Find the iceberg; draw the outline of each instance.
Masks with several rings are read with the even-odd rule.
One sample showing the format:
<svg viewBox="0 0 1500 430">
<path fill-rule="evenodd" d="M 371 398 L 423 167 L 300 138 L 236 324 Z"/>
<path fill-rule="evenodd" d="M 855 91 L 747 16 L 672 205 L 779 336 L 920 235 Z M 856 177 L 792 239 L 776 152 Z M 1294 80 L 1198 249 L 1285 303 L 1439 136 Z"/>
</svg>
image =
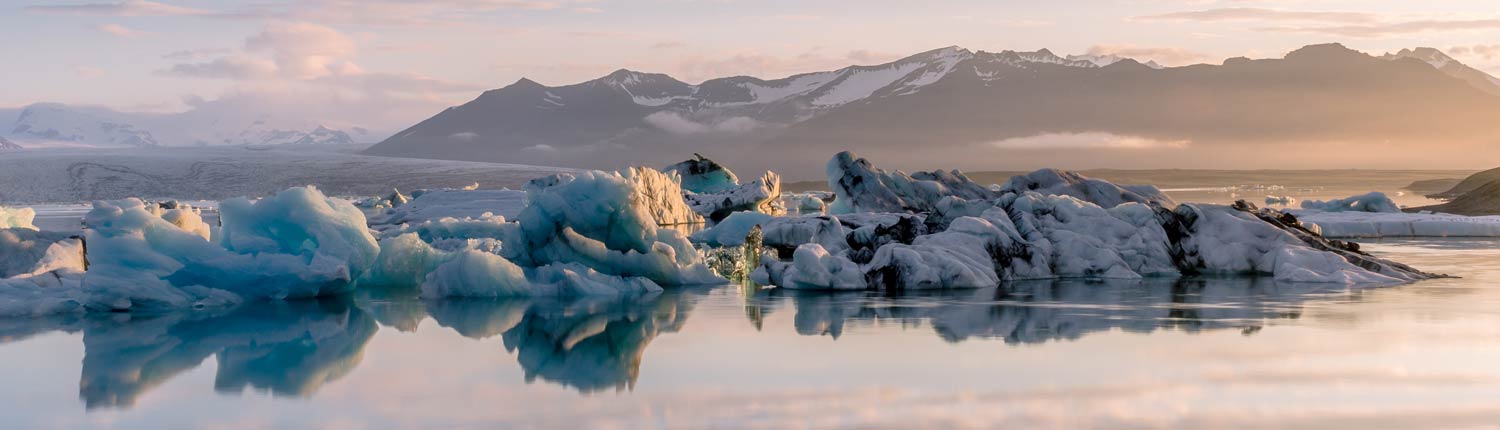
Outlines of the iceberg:
<svg viewBox="0 0 1500 430">
<path fill-rule="evenodd" d="M 1062 171 L 1046 169 L 1016 177 L 995 192 L 976 185 L 957 172 L 913 175 L 887 173 L 848 153 L 840 153 L 829 163 L 830 183 L 835 189 L 834 215 L 783 217 L 759 220 L 766 250 L 751 279 L 792 289 L 926 289 L 986 287 L 1013 280 L 1061 278 L 1126 279 L 1196 275 L 1267 276 L 1279 281 L 1383 286 L 1438 276 L 1361 252 L 1356 244 L 1324 238 L 1286 213 L 1239 202 L 1234 205 L 1177 204 L 1153 187 L 1124 187 Z"/>
<path fill-rule="evenodd" d="M 637 295 L 661 291 L 662 287 L 724 282 L 708 265 L 684 234 L 669 226 L 695 216 L 684 201 L 674 176 L 643 167 L 622 174 L 597 171 L 541 178 L 528 185 L 526 204 L 513 223 L 498 215 L 481 218 L 440 218 L 383 232 L 379 261 L 361 285 L 384 289 L 417 287 L 423 297 L 499 297 Z"/>
<path fill-rule="evenodd" d="M 33 224 L 35 216 L 35 211 L 30 208 L 9 208 L 0 206 L 0 229 L 10 229 L 17 228 L 34 230 L 37 228 Z"/>
<path fill-rule="evenodd" d="M 1041 169 L 1028 174 L 1013 177 L 999 188 L 1000 193 L 1019 193 L 1030 191 L 1045 195 L 1067 195 L 1108 209 L 1125 203 L 1141 203 L 1169 207 L 1176 206 L 1176 202 L 1154 186 L 1148 185 L 1134 185 L 1120 186 L 1103 180 L 1086 177 L 1077 173 L 1053 169 Z"/>
<path fill-rule="evenodd" d="M 1318 231 L 1325 237 L 1342 238 L 1389 238 L 1412 237 L 1500 237 L 1500 216 L 1468 216 L 1438 213 L 1340 212 L 1310 211 L 1293 211 L 1295 216 L 1311 229 Z"/>
<path fill-rule="evenodd" d="M 313 187 L 292 188 L 258 202 L 242 199 L 226 200 L 220 207 L 222 224 L 211 242 L 194 230 L 202 219 L 189 209 L 151 210 L 138 198 L 98 203 L 85 219 L 89 266 L 84 282 L 85 307 L 118 310 L 181 308 L 191 306 L 218 306 L 256 299 L 275 299 L 324 296 L 351 291 L 353 282 L 374 264 L 380 247 L 365 226 L 364 214 L 350 204 L 326 197 Z"/>
<path fill-rule="evenodd" d="M 715 221 L 721 220 L 735 212 L 744 211 L 753 211 L 771 214 L 778 214 L 785 211 L 781 208 L 781 179 L 776 173 L 768 171 L 761 178 L 728 190 L 715 193 L 685 193 L 683 197 L 696 213 Z"/>
<path fill-rule="evenodd" d="M 370 216 L 372 225 L 394 225 L 423 222 L 443 218 L 483 218 L 491 216 L 514 218 L 525 205 L 526 195 L 523 191 L 507 190 L 434 190 L 418 193 L 413 193 L 415 197 L 411 201 L 395 205 L 379 216 Z"/>
<path fill-rule="evenodd" d="M 932 210 L 940 199 L 949 196 L 972 200 L 993 198 L 999 195 L 985 187 L 972 181 L 957 171 L 946 172 L 942 171 L 920 172 L 910 175 L 900 171 L 889 173 L 872 165 L 868 160 L 858 157 L 851 152 L 845 151 L 834 156 L 827 166 L 828 182 L 835 195 L 834 201 L 828 207 L 828 213 L 839 214 L 862 212 L 927 212 Z"/>
<path fill-rule="evenodd" d="M 735 174 L 727 168 L 714 161 L 695 153 L 694 158 L 668 166 L 661 170 L 665 173 L 675 173 L 680 177 L 683 190 L 701 194 L 711 194 L 727 192 L 739 187 L 739 181 Z"/>
<path fill-rule="evenodd" d="M 1398 213 L 1402 210 L 1387 196 L 1381 192 L 1372 192 L 1346 198 L 1326 201 L 1314 200 L 1306 200 L 1301 203 L 1301 208 L 1307 210 L 1314 210 L 1330 212 L 1361 212 L 1384 213 Z"/>
</svg>

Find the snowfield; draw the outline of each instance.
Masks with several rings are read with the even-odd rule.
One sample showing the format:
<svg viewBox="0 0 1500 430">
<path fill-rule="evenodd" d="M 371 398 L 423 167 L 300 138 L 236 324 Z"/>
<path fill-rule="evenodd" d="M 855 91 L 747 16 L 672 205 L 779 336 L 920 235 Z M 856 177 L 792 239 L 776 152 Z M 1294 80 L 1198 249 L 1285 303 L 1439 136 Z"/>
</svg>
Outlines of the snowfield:
<svg viewBox="0 0 1500 430">
<path fill-rule="evenodd" d="M 639 297 L 678 287 L 748 281 L 798 290 L 898 290 L 990 287 L 1026 279 L 1142 279 L 1205 275 L 1267 277 L 1280 281 L 1359 286 L 1400 284 L 1439 276 L 1360 252 L 1358 245 L 1327 239 L 1287 214 L 1241 202 L 1234 205 L 1174 204 L 1152 186 L 1120 186 L 1068 172 L 1042 169 L 992 189 L 972 182 L 959 171 L 887 172 L 847 151 L 830 160 L 831 211 L 787 215 L 775 173 L 743 184 L 727 169 L 701 157 L 666 172 L 642 166 L 619 172 L 594 171 L 541 175 L 521 186 L 525 191 L 477 190 L 468 176 L 462 188 L 390 192 L 356 202 L 329 197 L 317 187 L 293 187 L 261 199 L 236 198 L 221 202 L 217 225 L 205 222 L 201 210 L 176 201 L 156 203 L 133 198 L 96 201 L 84 220 L 83 236 L 36 230 L 30 209 L 4 209 L 0 241 L 0 316 L 90 312 L 154 312 L 190 308 L 233 308 L 244 302 L 339 295 L 360 289 L 435 299 L 455 297 Z M 718 223 L 690 235 L 685 232 L 717 219 Z M 683 189 L 684 174 L 701 192 Z M 799 209 L 821 208 L 799 202 Z"/>
<path fill-rule="evenodd" d="M 0 204 L 78 202 L 121 199 L 131 197 L 191 200 L 220 200 L 243 196 L 267 196 L 292 187 L 314 185 L 327 194 L 341 196 L 388 195 L 394 188 L 406 191 L 423 188 L 462 188 L 478 182 L 483 189 L 518 188 L 534 177 L 575 170 L 523 165 L 426 160 L 365 156 L 324 150 L 238 147 L 210 147 L 206 148 L 51 149 L 13 151 L 0 154 Z"/>
</svg>

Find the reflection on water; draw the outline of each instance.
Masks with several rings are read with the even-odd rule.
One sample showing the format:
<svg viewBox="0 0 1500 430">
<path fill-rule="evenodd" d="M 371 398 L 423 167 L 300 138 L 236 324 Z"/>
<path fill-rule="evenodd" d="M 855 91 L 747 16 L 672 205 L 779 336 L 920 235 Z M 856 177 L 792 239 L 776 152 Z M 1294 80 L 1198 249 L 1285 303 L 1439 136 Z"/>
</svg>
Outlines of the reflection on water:
<svg viewBox="0 0 1500 430">
<path fill-rule="evenodd" d="M 181 313 L 147 317 L 118 314 L 0 321 L 0 339 L 9 342 L 52 331 L 82 332 L 84 354 L 78 394 L 87 408 L 133 406 L 145 393 L 215 357 L 217 368 L 212 389 L 221 394 L 240 394 L 248 388 L 278 396 L 314 397 L 322 385 L 348 375 L 362 360 L 379 324 L 403 332 L 413 332 L 426 317 L 464 337 L 477 340 L 498 337 L 523 371 L 527 382 L 542 381 L 582 392 L 634 390 L 647 347 L 660 335 L 682 331 L 697 302 L 734 288 L 676 290 L 647 297 L 600 300 L 423 300 L 412 297 L 363 297 L 250 304 L 232 311 Z M 1009 344 L 1028 344 L 1076 338 L 1111 329 L 1140 332 L 1170 329 L 1189 331 L 1227 329 L 1253 335 L 1267 319 L 1298 318 L 1305 301 L 1344 298 L 1351 294 L 1342 287 L 1281 284 L 1265 278 L 1205 278 L 1122 281 L 1059 280 L 1015 283 L 1001 288 L 903 294 L 896 296 L 868 293 L 820 293 L 770 289 L 744 291 L 744 316 L 759 330 L 763 318 L 792 307 L 796 335 L 838 337 L 858 327 L 891 324 L 904 329 L 931 330 L 947 342 L 995 338 Z"/>
<path fill-rule="evenodd" d="M 217 369 L 213 390 L 223 393 L 238 393 L 248 387 L 266 391 L 279 396 L 311 396 L 322 384 L 347 374 L 360 362 L 364 345 L 376 331 L 375 321 L 348 299 L 253 304 L 231 312 L 180 314 L 141 318 L 118 315 L 80 320 L 85 352 L 79 386 L 79 396 L 88 407 L 130 407 L 144 393 L 179 374 L 199 366 L 210 356 L 216 357 Z"/>
<path fill-rule="evenodd" d="M 972 338 L 999 339 L 1011 344 L 1039 343 L 1062 339 L 1076 339 L 1093 332 L 1118 329 L 1134 332 L 1149 332 L 1159 329 L 1203 330 L 1218 329 L 1238 329 L 1250 335 L 1267 319 L 1298 318 L 1303 301 L 1349 291 L 1341 285 L 1279 283 L 1269 278 L 1194 278 L 1186 279 L 1024 281 L 1000 288 L 926 294 L 888 296 L 860 292 L 842 293 L 815 293 L 778 289 L 762 291 L 750 304 L 756 314 L 768 314 L 788 300 L 796 307 L 795 326 L 798 334 L 840 336 L 848 325 L 892 322 L 904 325 L 930 324 L 938 336 L 951 343 Z"/>
</svg>

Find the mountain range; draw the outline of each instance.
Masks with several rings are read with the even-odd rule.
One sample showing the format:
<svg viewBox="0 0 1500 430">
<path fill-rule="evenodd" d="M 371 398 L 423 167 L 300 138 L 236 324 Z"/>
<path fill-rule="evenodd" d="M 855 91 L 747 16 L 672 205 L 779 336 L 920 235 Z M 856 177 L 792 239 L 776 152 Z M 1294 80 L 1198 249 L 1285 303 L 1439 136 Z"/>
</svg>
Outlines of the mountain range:
<svg viewBox="0 0 1500 430">
<path fill-rule="evenodd" d="M 1167 67 L 1115 56 L 1059 56 L 1047 50 L 986 52 L 949 47 L 916 54 L 890 63 L 802 74 L 771 80 L 737 75 L 690 84 L 664 74 L 619 70 L 601 78 L 566 86 L 546 86 L 528 79 L 488 92 L 399 132 L 365 151 L 376 155 L 606 168 L 636 164 L 663 165 L 697 151 L 730 165 L 791 171 L 795 176 L 816 176 L 829 155 L 846 148 L 901 168 L 955 167 L 992 170 L 1050 165 L 1065 167 L 1346 167 L 1413 166 L 1449 161 L 1457 150 L 1497 159 L 1490 143 L 1500 132 L 1489 124 L 1500 112 L 1500 80 L 1427 47 L 1377 57 L 1334 44 L 1306 46 L 1274 59 L 1231 58 L 1222 63 Z"/>
<path fill-rule="evenodd" d="M 378 140 L 380 136 L 371 135 L 367 130 L 356 127 L 347 131 L 334 129 L 305 121 L 274 118 L 266 115 L 244 118 L 209 115 L 196 111 L 177 113 L 141 113 L 121 112 L 96 106 L 75 106 L 53 103 L 37 103 L 17 109 L 0 109 L 0 137 L 11 149 L 57 147 L 130 147 L 294 144 L 299 145 L 353 144 Z"/>
</svg>

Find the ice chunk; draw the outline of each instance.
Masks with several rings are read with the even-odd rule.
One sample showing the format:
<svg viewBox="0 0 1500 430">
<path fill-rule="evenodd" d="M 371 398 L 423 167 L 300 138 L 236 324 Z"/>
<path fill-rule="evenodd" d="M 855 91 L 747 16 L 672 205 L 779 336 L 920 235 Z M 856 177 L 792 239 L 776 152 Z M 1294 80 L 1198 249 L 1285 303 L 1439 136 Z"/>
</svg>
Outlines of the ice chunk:
<svg viewBox="0 0 1500 430">
<path fill-rule="evenodd" d="M 1331 212 L 1350 212 L 1400 213 L 1400 208 L 1387 196 L 1381 192 L 1372 192 L 1346 198 L 1326 201 L 1308 200 L 1301 202 L 1301 208 L 1309 210 L 1317 210 Z"/>
<path fill-rule="evenodd" d="M 525 207 L 526 195 L 523 191 L 505 190 L 435 190 L 423 193 L 409 202 L 394 208 L 384 215 L 371 217 L 372 224 L 393 224 L 416 223 L 444 218 L 483 218 L 488 216 L 500 216 L 508 219 L 513 218 Z"/>
<path fill-rule="evenodd" d="M 898 243 L 888 244 L 879 248 L 867 266 L 871 285 L 890 290 L 940 288 L 973 288 L 999 285 L 1001 278 L 991 252 L 1002 240 L 1003 233 L 989 222 L 978 218 L 964 217 L 955 220 L 947 231 L 919 237 L 910 245 Z"/>
<path fill-rule="evenodd" d="M 155 213 L 143 202 L 135 199 L 95 203 L 95 208 L 85 216 L 89 267 L 82 286 L 83 302 L 89 309 L 134 310 L 155 310 L 193 306 L 223 306 L 250 299 L 310 297 L 350 291 L 353 281 L 374 263 L 379 247 L 365 226 L 364 216 L 353 205 L 326 197 L 312 187 L 291 189 L 257 202 L 241 199 L 226 201 L 220 209 L 223 223 L 215 242 L 207 241 L 201 234 L 181 226 L 202 223 L 195 212 L 178 208 Z"/>
<path fill-rule="evenodd" d="M 756 212 L 734 212 L 712 227 L 693 233 L 690 238 L 695 242 L 717 247 L 722 246 L 738 246 L 744 244 L 745 239 L 752 229 L 774 218 L 772 215 Z"/>
<path fill-rule="evenodd" d="M 811 214 L 822 213 L 827 210 L 827 205 L 825 201 L 825 197 L 831 197 L 831 193 L 821 192 L 810 192 L 806 193 L 783 193 L 783 206 L 790 210 L 803 214 Z"/>
<path fill-rule="evenodd" d="M 1311 228 L 1315 228 L 1327 237 L 1342 238 L 1446 237 L 1500 237 L 1500 216 L 1467 216 L 1437 213 L 1387 213 L 1353 212 L 1296 211 L 1295 216 Z"/>
<path fill-rule="evenodd" d="M 732 213 L 742 211 L 753 211 L 772 214 L 784 212 L 778 208 L 781 194 L 781 183 L 779 175 L 769 171 L 761 178 L 732 189 L 717 193 L 686 193 L 683 197 L 695 212 L 715 221 L 721 220 Z"/>
<path fill-rule="evenodd" d="M 667 167 L 661 170 L 666 173 L 676 173 L 681 179 L 682 189 L 693 193 L 706 194 L 713 194 L 727 192 L 735 189 L 740 186 L 738 179 L 734 173 L 727 168 L 714 161 L 695 153 L 693 158 Z"/>
<path fill-rule="evenodd" d="M 0 229 L 22 228 L 36 230 L 37 228 L 32 224 L 35 217 L 35 211 L 30 208 L 9 208 L 0 206 Z"/>
<path fill-rule="evenodd" d="M 846 258 L 830 254 L 823 246 L 815 243 L 800 245 L 794 253 L 793 262 L 779 277 L 778 286 L 793 289 L 866 289 L 866 283 L 863 270 L 856 264 Z"/>
<path fill-rule="evenodd" d="M 649 168 L 641 167 L 633 167 L 625 172 L 624 177 L 632 186 L 631 192 L 632 196 L 645 202 L 646 208 L 657 224 L 662 226 L 692 224 L 702 224 L 704 220 L 684 199 L 679 177 Z"/>
<path fill-rule="evenodd" d="M 1239 275 L 1248 274 L 1270 274 L 1278 280 L 1300 282 L 1323 282 L 1370 285 L 1389 284 L 1429 278 L 1433 276 L 1400 264 L 1378 259 L 1358 251 L 1357 247 L 1349 244 L 1327 240 L 1315 234 L 1284 213 L 1266 209 L 1257 209 L 1241 201 L 1234 206 L 1210 205 L 1181 205 L 1167 216 L 1166 226 L 1170 236 L 1178 238 L 1174 243 L 1180 270 L 1188 272 Z"/>
<path fill-rule="evenodd" d="M 515 297 L 532 295 L 531 286 L 520 267 L 495 254 L 471 250 L 465 250 L 454 255 L 427 274 L 421 285 L 422 296 L 426 298 L 461 297 Z"/>
<path fill-rule="evenodd" d="M 995 198 L 998 194 L 970 180 L 958 171 L 946 171 L 921 172 L 911 175 L 898 171 L 890 173 L 875 167 L 868 161 L 846 151 L 834 156 L 827 165 L 829 185 L 835 195 L 835 199 L 828 209 L 829 213 L 840 214 L 859 212 L 928 212 L 933 210 L 938 201 L 950 196 L 971 200 Z"/>
<path fill-rule="evenodd" d="M 1144 203 L 1170 207 L 1176 206 L 1176 202 L 1155 187 L 1148 185 L 1121 186 L 1102 180 L 1086 177 L 1077 173 L 1053 169 L 1041 169 L 1028 174 L 1013 177 L 999 189 L 1003 192 L 1020 193 L 1031 191 L 1046 195 L 1068 195 L 1107 209 L 1125 203 Z"/>
<path fill-rule="evenodd" d="M 64 233 L 40 231 L 22 228 L 0 229 L 0 278 L 40 275 L 57 270 L 66 270 L 80 272 L 84 270 L 83 246 L 81 240 Z"/>
</svg>

